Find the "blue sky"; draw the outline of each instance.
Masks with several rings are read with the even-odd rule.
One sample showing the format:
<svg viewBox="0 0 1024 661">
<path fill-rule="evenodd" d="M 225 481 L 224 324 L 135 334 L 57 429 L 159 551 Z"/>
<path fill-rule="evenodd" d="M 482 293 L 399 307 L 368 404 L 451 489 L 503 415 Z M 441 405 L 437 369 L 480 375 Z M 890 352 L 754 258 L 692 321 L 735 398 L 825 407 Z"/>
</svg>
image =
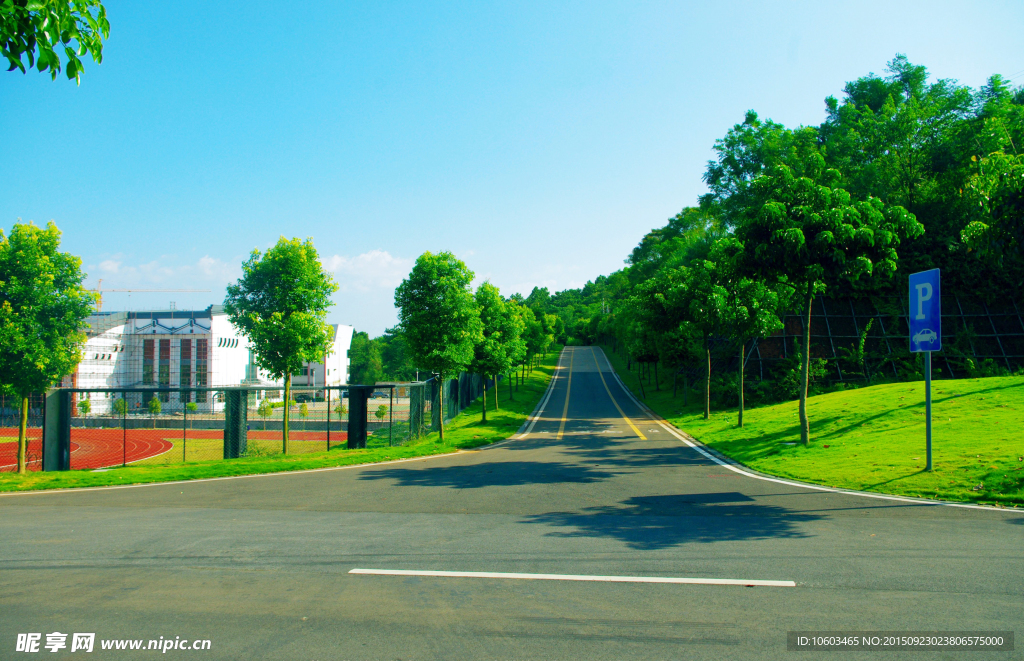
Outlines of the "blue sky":
<svg viewBox="0 0 1024 661">
<path fill-rule="evenodd" d="M 137 2 L 106 0 L 112 30 L 100 67 L 87 60 L 81 86 L 37 73 L 0 73 L 0 138 L 6 162 L 0 182 L 0 227 L 9 228 L 16 220 L 55 221 L 64 233 L 63 249 L 82 256 L 90 287 L 103 277 L 103 288 L 196 288 L 210 293 L 105 294 L 104 309 L 198 307 L 220 301 L 251 249 L 271 246 L 281 235 L 313 238 L 323 260 L 342 285 L 329 319 L 378 334 L 396 321 L 392 292 L 422 251 L 450 250 L 507 294 L 540 285 L 559 291 L 616 270 L 642 235 L 697 199 L 712 144 L 750 109 L 789 126 L 822 122 L 826 95 L 840 95 L 844 82 L 883 69 L 898 51 L 938 76 L 976 87 L 997 72 L 1024 84 L 1024 4 L 1018 0 L 979 2 L 535 2 L 306 2 Z"/>
</svg>

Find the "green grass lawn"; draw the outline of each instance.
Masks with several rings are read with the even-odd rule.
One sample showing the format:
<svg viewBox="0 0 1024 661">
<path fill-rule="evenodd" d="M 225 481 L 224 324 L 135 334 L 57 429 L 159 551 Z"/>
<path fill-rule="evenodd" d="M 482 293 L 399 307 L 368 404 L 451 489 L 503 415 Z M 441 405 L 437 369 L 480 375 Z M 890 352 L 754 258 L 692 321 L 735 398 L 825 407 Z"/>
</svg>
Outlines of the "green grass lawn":
<svg viewBox="0 0 1024 661">
<path fill-rule="evenodd" d="M 193 452 L 222 454 L 223 440 L 188 439 L 188 463 L 169 457 L 180 450 L 180 445 L 169 451 L 166 458 L 156 457 L 124 467 L 100 471 L 31 472 L 23 476 L 12 473 L 0 473 L 0 491 L 54 489 L 148 483 L 301 470 L 361 464 L 447 453 L 504 440 L 515 433 L 539 401 L 552 377 L 561 347 L 554 347 L 520 386 L 511 402 L 507 382 L 500 385 L 500 411 L 494 411 L 493 389 L 488 393 L 489 407 L 486 424 L 481 423 L 480 399 L 445 425 L 445 443 L 440 442 L 438 432 L 431 433 L 403 446 L 388 447 L 387 428 L 368 438 L 367 449 L 347 450 L 343 443 L 327 451 L 266 456 L 252 456 L 229 460 L 192 461 Z M 265 442 L 250 442 L 255 448 Z M 304 442 L 291 440 L 290 445 Z M 182 439 L 167 439 L 177 443 Z"/>
<path fill-rule="evenodd" d="M 811 444 L 806 448 L 799 444 L 798 406 L 796 401 L 745 410 L 744 428 L 736 427 L 737 409 L 712 411 L 711 420 L 704 421 L 700 400 L 703 393 L 691 392 L 690 407 L 682 407 L 682 393 L 673 399 L 670 383 L 659 392 L 645 382 L 646 404 L 677 427 L 706 445 L 751 468 L 769 474 L 829 486 L 900 495 L 1013 506 L 1024 505 L 1024 377 L 994 378 L 933 381 L 933 472 L 925 472 L 924 382 L 893 383 L 809 397 L 808 408 L 811 425 Z M 628 372 L 622 359 L 604 348 L 623 381 L 640 397 L 636 372 Z"/>
</svg>

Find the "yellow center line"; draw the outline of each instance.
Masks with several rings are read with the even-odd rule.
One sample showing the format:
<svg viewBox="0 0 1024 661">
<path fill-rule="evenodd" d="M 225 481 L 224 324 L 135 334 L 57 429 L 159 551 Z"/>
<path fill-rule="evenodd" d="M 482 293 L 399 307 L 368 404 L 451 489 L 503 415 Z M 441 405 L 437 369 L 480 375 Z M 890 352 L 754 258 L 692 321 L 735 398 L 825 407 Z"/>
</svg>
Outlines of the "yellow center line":
<svg viewBox="0 0 1024 661">
<path fill-rule="evenodd" d="M 574 356 L 574 350 L 570 354 L 570 363 L 568 377 L 565 403 L 560 423 L 559 429 L 556 436 L 556 440 L 560 440 L 562 438 L 567 418 L 567 412 L 569 404 L 569 398 L 571 387 L 572 368 Z"/>
<path fill-rule="evenodd" d="M 609 389 L 608 385 L 603 375 L 603 371 L 598 363 L 595 351 L 592 346 L 592 351 L 598 370 L 599 375 L 608 395 L 621 416 L 641 440 L 647 440 L 646 436 L 638 429 L 630 419 L 626 416 Z"/>
</svg>

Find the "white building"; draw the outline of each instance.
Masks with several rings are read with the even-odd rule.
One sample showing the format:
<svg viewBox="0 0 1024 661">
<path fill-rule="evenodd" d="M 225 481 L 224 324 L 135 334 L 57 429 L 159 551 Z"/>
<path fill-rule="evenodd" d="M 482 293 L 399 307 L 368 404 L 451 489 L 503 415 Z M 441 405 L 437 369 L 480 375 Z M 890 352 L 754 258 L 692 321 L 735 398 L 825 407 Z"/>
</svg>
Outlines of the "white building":
<svg viewBox="0 0 1024 661">
<path fill-rule="evenodd" d="M 258 396 L 280 399 L 283 379 L 273 379 L 255 365 L 249 343 L 230 322 L 222 306 L 213 305 L 204 310 L 193 311 L 175 310 L 144 312 L 98 312 L 88 318 L 87 340 L 77 372 L 65 380 L 64 385 L 79 388 L 185 388 L 189 387 L 210 388 L 245 385 L 259 388 Z M 352 326 L 334 325 L 331 349 L 324 363 L 305 365 L 302 376 L 292 376 L 295 385 L 325 385 L 347 384 L 349 363 L 348 354 L 353 331 Z M 222 406 L 221 398 L 197 391 L 180 396 L 175 392 L 158 394 L 166 412 L 178 410 L 189 401 L 194 401 L 201 410 L 219 410 Z M 83 393 L 81 397 L 89 396 L 92 413 L 102 414 L 111 412 L 112 404 L 119 396 L 115 393 Z M 128 406 L 132 409 L 143 407 L 143 393 L 127 393 Z"/>
<path fill-rule="evenodd" d="M 332 336 L 329 342 L 330 348 L 324 362 L 314 363 L 306 363 L 301 372 L 294 374 L 292 380 L 292 385 L 313 386 L 336 386 L 348 383 L 349 369 L 349 351 L 354 331 L 354 326 L 331 324 Z"/>
</svg>

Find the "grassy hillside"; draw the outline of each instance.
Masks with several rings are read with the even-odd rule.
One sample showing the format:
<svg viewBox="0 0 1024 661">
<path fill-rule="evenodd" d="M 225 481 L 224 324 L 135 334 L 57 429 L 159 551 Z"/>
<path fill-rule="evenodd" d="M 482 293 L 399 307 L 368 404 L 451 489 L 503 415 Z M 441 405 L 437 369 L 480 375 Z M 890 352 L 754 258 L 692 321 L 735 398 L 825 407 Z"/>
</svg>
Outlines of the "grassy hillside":
<svg viewBox="0 0 1024 661">
<path fill-rule="evenodd" d="M 684 431 L 723 454 L 747 466 L 766 473 L 824 485 L 884 493 L 1015 506 L 1024 505 L 1024 377 L 997 377 L 980 379 L 946 380 L 933 382 L 933 472 L 925 472 L 924 382 L 886 384 L 820 395 L 808 400 L 812 442 L 807 449 L 799 444 L 797 401 L 746 410 L 743 429 L 737 428 L 737 410 L 712 411 L 711 420 L 704 421 L 698 393 L 691 393 L 689 408 L 682 406 L 682 395 L 672 398 L 671 387 L 658 391 L 645 384 L 647 405 Z M 637 373 L 626 371 L 624 361 L 606 351 L 625 383 L 640 397 Z"/>
</svg>

